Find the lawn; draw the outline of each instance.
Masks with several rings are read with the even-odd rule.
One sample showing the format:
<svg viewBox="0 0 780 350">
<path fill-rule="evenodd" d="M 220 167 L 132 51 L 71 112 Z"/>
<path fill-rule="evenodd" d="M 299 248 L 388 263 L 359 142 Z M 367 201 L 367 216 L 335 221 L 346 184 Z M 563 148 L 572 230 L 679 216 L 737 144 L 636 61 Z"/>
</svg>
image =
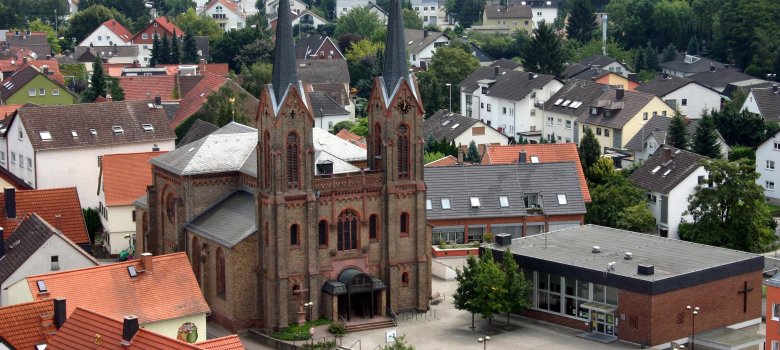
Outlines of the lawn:
<svg viewBox="0 0 780 350">
<path fill-rule="evenodd" d="M 776 217 L 780 217 L 780 206 L 771 204 L 768 204 L 771 216 Z"/>
</svg>

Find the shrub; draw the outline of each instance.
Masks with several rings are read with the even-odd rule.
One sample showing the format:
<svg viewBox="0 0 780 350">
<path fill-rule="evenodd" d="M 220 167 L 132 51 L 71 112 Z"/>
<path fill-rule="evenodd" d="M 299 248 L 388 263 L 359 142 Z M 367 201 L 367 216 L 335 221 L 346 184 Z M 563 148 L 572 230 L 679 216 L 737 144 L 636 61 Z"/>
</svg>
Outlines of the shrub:
<svg viewBox="0 0 780 350">
<path fill-rule="evenodd" d="M 343 324 L 334 321 L 330 323 L 328 330 L 330 333 L 338 337 L 343 337 L 346 333 L 346 328 Z"/>
</svg>

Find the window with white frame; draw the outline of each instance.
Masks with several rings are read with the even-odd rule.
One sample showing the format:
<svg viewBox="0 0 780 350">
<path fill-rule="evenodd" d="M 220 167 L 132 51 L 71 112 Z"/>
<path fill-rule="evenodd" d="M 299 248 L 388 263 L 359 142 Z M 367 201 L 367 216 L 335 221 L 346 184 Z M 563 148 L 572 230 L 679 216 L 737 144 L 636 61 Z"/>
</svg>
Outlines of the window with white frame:
<svg viewBox="0 0 780 350">
<path fill-rule="evenodd" d="M 547 125 L 552 126 L 554 122 L 554 118 L 552 117 L 547 117 Z"/>
<path fill-rule="evenodd" d="M 774 190 L 774 182 L 772 181 L 767 181 L 769 180 L 765 181 L 765 188 L 768 190 Z"/>
<path fill-rule="evenodd" d="M 33 97 L 37 95 L 36 94 L 37 90 L 34 88 L 30 88 L 28 91 L 29 96 Z"/>
<path fill-rule="evenodd" d="M 27 165 L 28 169 L 32 169 L 32 167 L 33 163 L 31 158 L 29 157 L 27 157 Z"/>
<path fill-rule="evenodd" d="M 52 89 L 52 91 L 51 91 L 53 96 L 59 96 L 60 92 L 60 90 L 58 89 Z"/>
<path fill-rule="evenodd" d="M 492 104 L 488 103 L 486 109 L 489 113 L 491 110 L 491 105 Z"/>
<path fill-rule="evenodd" d="M 773 160 L 767 160 L 766 163 L 766 169 L 770 170 L 774 170 L 775 168 L 775 161 Z"/>
<path fill-rule="evenodd" d="M 143 33 L 142 35 L 142 39 L 148 39 L 148 35 L 147 33 Z"/>
<path fill-rule="evenodd" d="M 567 129 L 571 129 L 572 127 L 572 122 L 571 120 L 567 120 L 565 123 L 565 128 Z"/>
<path fill-rule="evenodd" d="M 775 141 L 774 144 L 774 150 L 780 150 L 780 142 Z"/>
<path fill-rule="evenodd" d="M 771 350 L 780 350 L 780 341 L 773 340 L 771 343 Z"/>
<path fill-rule="evenodd" d="M 780 304 L 773 303 L 772 306 L 772 320 L 780 320 Z"/>
</svg>

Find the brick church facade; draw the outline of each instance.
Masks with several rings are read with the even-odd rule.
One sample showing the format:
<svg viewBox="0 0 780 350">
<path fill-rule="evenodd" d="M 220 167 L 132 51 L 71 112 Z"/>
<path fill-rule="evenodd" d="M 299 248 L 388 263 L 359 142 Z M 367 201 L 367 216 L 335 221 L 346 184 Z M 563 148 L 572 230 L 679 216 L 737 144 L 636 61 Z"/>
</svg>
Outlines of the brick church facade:
<svg viewBox="0 0 780 350">
<path fill-rule="evenodd" d="M 153 183 L 145 197 L 137 201 L 137 251 L 149 251 L 156 255 L 186 250 L 215 319 L 232 330 L 250 327 L 281 328 L 307 317 L 302 304 L 312 302 L 312 318 L 323 316 L 331 319 L 382 318 L 389 311 L 426 310 L 431 293 L 431 232 L 426 220 L 423 168 L 422 103 L 416 81 L 408 72 L 400 1 L 393 0 L 383 76 L 376 79 L 369 104 L 368 165 L 352 171 L 334 171 L 343 161 L 324 159 L 314 140 L 314 116 L 306 87 L 297 79 L 292 32 L 288 0 L 281 0 L 272 82 L 262 90 L 256 120 L 257 129 L 231 124 L 209 136 L 152 161 Z"/>
</svg>

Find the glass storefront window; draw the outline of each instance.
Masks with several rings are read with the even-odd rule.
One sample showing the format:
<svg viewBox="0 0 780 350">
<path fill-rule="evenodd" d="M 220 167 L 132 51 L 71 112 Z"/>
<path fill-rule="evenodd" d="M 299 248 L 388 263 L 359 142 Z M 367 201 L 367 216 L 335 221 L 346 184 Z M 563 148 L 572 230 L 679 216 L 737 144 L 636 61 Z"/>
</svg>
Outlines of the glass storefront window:
<svg viewBox="0 0 780 350">
<path fill-rule="evenodd" d="M 575 293 L 577 285 L 577 280 L 571 277 L 566 277 L 565 280 L 565 294 L 568 296 L 575 296 Z"/>
<path fill-rule="evenodd" d="M 530 281 L 535 281 L 535 305 L 537 309 L 590 321 L 591 314 L 590 310 L 582 307 L 583 304 L 593 301 L 617 306 L 618 289 L 598 284 L 593 284 L 570 277 L 524 269 L 525 274 Z M 602 323 L 602 331 L 606 332 L 604 325 L 616 325 L 617 321 L 612 314 L 594 313 L 592 317 Z"/>
<path fill-rule="evenodd" d="M 599 302 L 604 303 L 605 301 L 605 285 L 595 284 L 593 286 L 593 300 Z"/>
<path fill-rule="evenodd" d="M 578 286 L 578 291 L 577 296 L 580 298 L 584 298 L 589 299 L 590 297 L 590 283 L 577 280 Z"/>
<path fill-rule="evenodd" d="M 552 292 L 559 293 L 561 292 L 561 279 L 560 275 L 550 274 L 550 289 Z"/>
<path fill-rule="evenodd" d="M 610 287 L 606 287 L 606 303 L 609 304 L 614 305 L 618 305 L 618 291 L 616 288 Z"/>
</svg>

